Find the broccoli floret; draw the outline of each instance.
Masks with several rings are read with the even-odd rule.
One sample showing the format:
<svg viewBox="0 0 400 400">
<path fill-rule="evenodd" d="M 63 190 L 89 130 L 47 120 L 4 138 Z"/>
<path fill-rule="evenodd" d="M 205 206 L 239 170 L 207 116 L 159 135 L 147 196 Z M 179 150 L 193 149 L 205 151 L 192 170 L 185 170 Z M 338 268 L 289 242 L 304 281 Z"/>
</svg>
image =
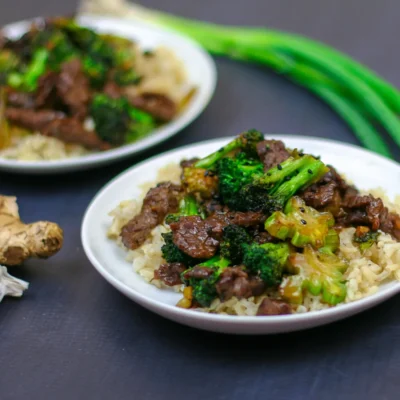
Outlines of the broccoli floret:
<svg viewBox="0 0 400 400">
<path fill-rule="evenodd" d="M 54 25 L 63 31 L 72 43 L 84 54 L 88 54 L 97 60 L 102 62 L 111 67 L 115 65 L 115 53 L 112 47 L 101 36 L 91 29 L 80 26 L 73 20 L 64 18 L 60 18 L 54 21 Z"/>
<path fill-rule="evenodd" d="M 49 56 L 49 51 L 43 48 L 34 51 L 31 62 L 26 66 L 22 72 L 11 72 L 8 77 L 7 82 L 8 85 L 16 89 L 29 92 L 36 90 L 39 78 L 45 72 Z"/>
<path fill-rule="evenodd" d="M 361 251 L 362 252 L 363 252 L 368 249 L 375 243 L 376 243 L 380 233 L 376 231 L 371 231 L 368 227 L 362 226 L 358 226 L 360 227 L 357 227 L 353 237 L 353 241 L 358 244 Z"/>
<path fill-rule="evenodd" d="M 174 244 L 173 239 L 173 235 L 172 231 L 167 233 L 163 233 L 162 236 L 165 242 L 161 249 L 163 258 L 165 259 L 167 263 L 181 263 L 188 267 L 198 264 L 201 260 L 193 258 L 183 252 Z"/>
<path fill-rule="evenodd" d="M 236 225 L 227 225 L 223 230 L 223 235 L 222 240 L 220 244 L 220 255 L 232 261 L 232 265 L 238 265 L 242 262 L 244 253 L 244 244 L 250 244 L 251 240 L 251 237 L 243 227 Z"/>
<path fill-rule="evenodd" d="M 291 243 L 297 247 L 305 247 L 308 243 L 317 248 L 323 247 L 330 228 L 334 225 L 334 219 L 331 213 L 327 212 L 320 212 L 310 207 L 306 206 L 305 202 L 300 197 L 294 196 L 287 203 L 283 212 L 279 211 L 274 212 L 265 222 L 265 228 L 272 236 L 282 240 L 291 239 Z"/>
<path fill-rule="evenodd" d="M 283 209 L 287 201 L 301 189 L 313 183 L 321 178 L 329 169 L 320 161 L 307 154 L 297 159 L 290 157 L 282 163 L 269 170 L 261 176 L 257 175 L 253 181 L 242 188 L 235 200 L 236 209 L 242 211 L 261 211 L 267 214 Z"/>
<path fill-rule="evenodd" d="M 218 163 L 217 169 L 219 186 L 219 192 L 223 202 L 231 208 L 236 210 L 242 208 L 240 192 L 244 187 L 252 182 L 258 176 L 263 175 L 264 165 L 258 160 L 248 158 L 245 153 L 241 152 L 233 158 L 222 158 Z"/>
<path fill-rule="evenodd" d="M 208 307 L 217 296 L 216 285 L 222 272 L 230 265 L 230 261 L 220 256 L 216 256 L 187 270 L 182 273 L 182 280 L 186 286 L 192 287 L 192 293 L 193 299 L 203 307 Z M 199 267 L 204 268 L 205 266 L 208 270 L 209 274 L 202 274 L 204 277 L 194 277 L 192 272 Z"/>
<path fill-rule="evenodd" d="M 230 142 L 226 145 L 215 152 L 196 162 L 194 166 L 197 168 L 201 168 L 208 169 L 214 166 L 217 161 L 224 157 L 228 154 L 234 151 L 241 149 L 249 156 L 257 156 L 256 148 L 256 144 L 265 139 L 262 133 L 256 130 L 250 130 L 243 133 Z"/>
<path fill-rule="evenodd" d="M 184 167 L 182 175 L 182 183 L 188 193 L 199 194 L 202 198 L 207 199 L 213 197 L 216 193 L 218 189 L 218 180 L 217 176 L 210 171 L 202 168 Z"/>
<path fill-rule="evenodd" d="M 0 85 L 5 85 L 9 76 L 9 74 L 16 71 L 20 66 L 20 60 L 18 56 L 16 54 L 9 50 L 2 50 L 0 53 Z"/>
<path fill-rule="evenodd" d="M 90 85 L 94 88 L 101 89 L 104 85 L 107 79 L 108 75 L 108 67 L 103 63 L 97 59 L 90 55 L 86 55 L 83 59 L 83 68 L 84 72 L 88 77 L 90 81 Z"/>
<path fill-rule="evenodd" d="M 188 267 L 195 265 L 202 261 L 198 259 L 193 258 L 182 251 L 174 244 L 173 239 L 173 232 L 163 233 L 162 236 L 165 243 L 161 249 L 163 257 L 168 263 L 181 263 Z M 199 215 L 198 205 L 194 197 L 190 195 L 188 195 L 181 199 L 179 206 L 179 209 L 177 213 L 167 215 L 165 222 L 168 224 L 177 221 L 180 217 L 184 216 Z"/>
<path fill-rule="evenodd" d="M 154 119 L 150 115 L 131 106 L 125 97 L 114 99 L 104 94 L 96 94 L 90 106 L 90 114 L 93 119 L 95 125 L 96 131 L 102 139 L 115 145 L 119 145 L 135 141 L 146 135 L 156 127 Z"/>
<path fill-rule="evenodd" d="M 250 245 L 244 245 L 244 253 L 243 264 L 253 273 L 259 275 L 262 280 L 269 286 L 276 286 L 281 282 L 282 277 L 289 253 L 289 245 L 286 243 L 268 243 L 260 245 L 254 243 Z"/>
<path fill-rule="evenodd" d="M 177 213 L 167 215 L 165 219 L 165 223 L 170 224 L 170 223 L 178 221 L 180 217 L 187 216 L 199 215 L 199 206 L 197 203 L 196 199 L 191 195 L 187 195 L 181 199 L 179 203 L 179 208 Z"/>
<path fill-rule="evenodd" d="M 284 299 L 292 303 L 298 304 L 302 304 L 305 290 L 315 296 L 320 295 L 323 302 L 331 305 L 335 305 L 343 301 L 346 296 L 346 289 L 345 280 L 343 274 L 347 268 L 347 263 L 337 256 L 332 254 L 326 254 L 312 248 L 311 245 L 307 245 L 304 249 L 303 253 L 296 253 L 291 255 L 288 260 L 288 271 L 294 274 L 285 278 L 279 288 L 280 293 Z"/>
</svg>

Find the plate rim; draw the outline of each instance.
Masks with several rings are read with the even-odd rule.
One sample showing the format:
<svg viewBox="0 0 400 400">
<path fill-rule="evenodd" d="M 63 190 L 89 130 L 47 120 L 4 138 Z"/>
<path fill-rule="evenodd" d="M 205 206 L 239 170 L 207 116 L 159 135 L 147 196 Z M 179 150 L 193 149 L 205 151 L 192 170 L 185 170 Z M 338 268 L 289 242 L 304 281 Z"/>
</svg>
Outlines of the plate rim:
<svg viewBox="0 0 400 400">
<path fill-rule="evenodd" d="M 113 274 L 103 267 L 92 252 L 90 246 L 90 242 L 86 233 L 90 223 L 90 216 L 97 202 L 110 188 L 138 168 L 154 161 L 158 158 L 193 147 L 204 145 L 222 143 L 228 141 L 233 137 L 224 137 L 194 143 L 176 148 L 151 157 L 138 163 L 122 172 L 105 184 L 97 193 L 89 203 L 83 217 L 81 228 L 81 239 L 84 251 L 89 260 L 93 266 L 107 282 L 134 301 L 146 308 L 161 314 L 167 318 L 172 314 L 175 318 L 189 320 L 193 322 L 210 322 L 234 325 L 263 326 L 289 325 L 305 323 L 315 319 L 317 321 L 342 319 L 355 314 L 382 302 L 392 297 L 400 292 L 400 282 L 392 282 L 392 285 L 374 294 L 353 302 L 339 305 L 328 309 L 288 315 L 270 316 L 240 316 L 213 314 L 193 311 L 184 309 L 152 299 L 130 287 L 113 276 Z M 266 134 L 266 137 L 280 139 L 284 141 L 288 139 L 303 140 L 335 145 L 344 148 L 349 148 L 376 158 L 381 161 L 388 163 L 395 167 L 400 169 L 400 164 L 394 161 L 353 144 L 342 143 L 331 139 L 298 135 L 272 134 Z"/>
<path fill-rule="evenodd" d="M 57 160 L 39 161 L 14 160 L 0 157 L 0 170 L 5 172 L 24 173 L 29 174 L 48 173 L 52 174 L 98 167 L 107 163 L 113 163 L 139 154 L 167 140 L 180 133 L 199 118 L 209 104 L 215 92 L 218 78 L 217 68 L 214 59 L 197 43 L 193 40 L 184 36 L 166 29 L 163 29 L 142 21 L 134 21 L 135 26 L 165 35 L 193 49 L 203 61 L 207 69 L 208 79 L 203 87 L 202 95 L 196 102 L 192 103 L 193 108 L 186 109 L 175 119 L 170 122 L 164 127 L 160 127 L 154 130 L 152 134 L 137 142 L 106 151 L 82 156 Z M 132 29 L 132 22 L 121 18 L 82 14 L 76 16 L 84 24 L 93 24 L 110 23 L 124 26 L 128 30 Z M 13 22 L 4 26 L 3 29 L 17 29 L 38 19 L 33 18 Z"/>
</svg>

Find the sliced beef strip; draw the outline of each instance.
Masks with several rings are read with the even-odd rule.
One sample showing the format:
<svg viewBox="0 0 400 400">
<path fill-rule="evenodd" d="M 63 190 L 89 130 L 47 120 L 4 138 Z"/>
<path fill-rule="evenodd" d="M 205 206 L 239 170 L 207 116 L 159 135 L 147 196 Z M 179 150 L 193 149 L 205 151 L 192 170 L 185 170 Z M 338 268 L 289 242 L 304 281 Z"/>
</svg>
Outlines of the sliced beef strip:
<svg viewBox="0 0 400 400">
<path fill-rule="evenodd" d="M 35 100 L 33 96 L 29 93 L 24 92 L 20 92 L 9 88 L 7 88 L 7 105 L 11 107 L 31 109 L 35 107 Z"/>
<path fill-rule="evenodd" d="M 110 144 L 100 139 L 95 131 L 86 130 L 81 121 L 74 118 L 66 118 L 64 119 L 58 119 L 54 120 L 44 127 L 41 132 L 43 135 L 57 138 L 67 143 L 80 144 L 88 149 L 99 150 L 107 150 L 111 148 Z"/>
<path fill-rule="evenodd" d="M 162 222 L 168 213 L 172 213 L 177 211 L 181 190 L 180 186 L 175 185 L 169 182 L 163 182 L 148 191 L 143 202 L 141 212 L 129 221 L 121 230 L 121 236 L 123 244 L 128 248 L 133 250 L 141 246 L 148 237 L 153 229 Z"/>
<path fill-rule="evenodd" d="M 264 170 L 266 171 L 286 160 L 290 155 L 288 151 L 287 151 L 283 142 L 279 140 L 265 140 L 257 143 L 257 152 L 260 159 L 264 165 Z"/>
<path fill-rule="evenodd" d="M 56 83 L 57 92 L 62 101 L 69 109 L 72 116 L 82 121 L 87 115 L 87 108 L 90 97 L 90 89 L 89 82 L 83 71 L 82 62 L 78 59 L 75 58 L 62 64 L 58 79 Z"/>
<path fill-rule="evenodd" d="M 185 273 L 184 276 L 185 279 L 193 278 L 198 279 L 205 279 L 211 276 L 214 272 L 214 271 L 211 267 L 207 267 L 199 266 L 199 265 L 192 268 Z"/>
<path fill-rule="evenodd" d="M 244 271 L 242 267 L 227 267 L 222 273 L 216 285 L 216 288 L 218 295 L 223 302 L 233 297 L 242 298 L 248 298 L 252 296 L 257 296 L 262 294 L 265 289 L 265 285 L 263 281 L 256 277 L 251 277 Z"/>
<path fill-rule="evenodd" d="M 181 218 L 176 222 L 169 225 L 173 233 L 173 239 L 174 243 L 179 249 L 192 257 L 201 259 L 203 258 L 207 259 L 213 256 L 216 252 L 219 245 L 219 241 L 213 238 L 210 234 L 210 229 L 207 221 L 198 216 L 190 216 Z"/>
<path fill-rule="evenodd" d="M 181 273 L 183 273 L 186 269 L 185 265 L 181 263 L 172 263 L 168 264 L 162 264 L 154 273 L 154 278 L 160 280 L 168 286 L 172 286 L 182 284 L 181 277 Z"/>
<path fill-rule="evenodd" d="M 351 188 L 332 166 L 329 166 L 330 170 L 316 183 L 310 186 L 298 195 L 305 200 L 306 204 L 318 210 L 325 211 L 330 211 L 335 216 L 339 215 L 341 211 L 341 206 L 342 198 L 348 190 L 356 190 Z"/>
<path fill-rule="evenodd" d="M 133 106 L 152 115 L 156 119 L 163 122 L 167 122 L 173 119 L 177 111 L 177 108 L 174 102 L 166 96 L 161 94 L 155 93 L 145 93 L 134 97 L 130 97 L 129 100 Z"/>
<path fill-rule="evenodd" d="M 292 314 L 292 310 L 289 304 L 286 303 L 282 301 L 269 299 L 270 298 L 265 298 L 261 303 L 257 311 L 257 316 L 279 315 Z"/>
<path fill-rule="evenodd" d="M 55 137 L 65 142 L 70 143 L 80 144 L 90 149 L 94 149 L 105 150 L 111 147 L 108 143 L 102 141 L 94 131 L 87 131 L 81 122 L 75 119 L 66 117 L 64 113 L 50 110 L 35 110 L 12 108 L 6 108 L 6 116 L 8 120 L 18 126 L 34 131 L 38 131 L 46 136 Z"/>
<path fill-rule="evenodd" d="M 173 233 L 173 240 L 176 246 L 182 251 L 194 258 L 210 258 L 215 254 L 219 246 L 219 242 L 222 236 L 224 228 L 230 224 L 234 224 L 246 227 L 259 225 L 264 222 L 266 217 L 262 213 L 252 212 L 232 212 L 224 213 L 216 212 L 204 220 L 198 216 L 181 217 L 179 221 L 169 224 Z"/>
<path fill-rule="evenodd" d="M 199 159 L 200 158 L 192 158 L 190 159 L 185 159 L 180 162 L 181 169 L 182 168 L 192 167 Z"/>
<path fill-rule="evenodd" d="M 122 88 L 115 83 L 114 81 L 110 80 L 104 85 L 103 91 L 106 95 L 114 99 L 117 99 L 123 96 L 123 88 Z"/>
<path fill-rule="evenodd" d="M 219 199 L 212 199 L 205 201 L 203 204 L 204 209 L 208 217 L 209 216 L 210 216 L 217 212 L 227 212 L 229 211 L 228 207 L 221 204 L 218 200 Z"/>
<path fill-rule="evenodd" d="M 59 76 L 55 71 L 49 71 L 41 76 L 38 81 L 38 85 L 35 96 L 35 106 L 38 108 L 54 108 L 58 106 L 60 102 L 57 92 L 56 87 Z"/>
<path fill-rule="evenodd" d="M 65 119 L 66 117 L 64 113 L 56 111 L 50 110 L 43 110 L 37 111 L 29 109 L 24 109 L 18 108 L 8 107 L 5 114 L 7 119 L 12 123 L 18 126 L 34 131 L 42 131 L 47 125 L 53 121 L 58 120 Z"/>
</svg>

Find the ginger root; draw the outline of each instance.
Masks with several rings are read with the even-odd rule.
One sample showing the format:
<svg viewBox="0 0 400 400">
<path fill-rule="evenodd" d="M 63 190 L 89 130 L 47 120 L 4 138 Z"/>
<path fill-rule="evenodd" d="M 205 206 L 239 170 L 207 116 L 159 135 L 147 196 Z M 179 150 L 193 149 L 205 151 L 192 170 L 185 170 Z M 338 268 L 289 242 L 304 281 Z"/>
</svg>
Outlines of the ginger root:
<svg viewBox="0 0 400 400">
<path fill-rule="evenodd" d="M 41 221 L 29 224 L 24 224 L 20 219 L 16 197 L 0 196 L 0 264 L 9 266 L 21 264 L 22 262 L 31 257 L 44 258 L 50 257 L 56 253 L 61 249 L 63 242 L 63 231 L 57 224 L 46 221 Z"/>
</svg>

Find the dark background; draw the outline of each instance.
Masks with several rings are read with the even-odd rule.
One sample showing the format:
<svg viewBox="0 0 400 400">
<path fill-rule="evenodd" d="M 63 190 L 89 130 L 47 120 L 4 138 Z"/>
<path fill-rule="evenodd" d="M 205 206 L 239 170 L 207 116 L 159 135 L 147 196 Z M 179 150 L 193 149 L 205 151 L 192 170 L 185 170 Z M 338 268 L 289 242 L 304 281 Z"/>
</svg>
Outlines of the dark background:
<svg viewBox="0 0 400 400">
<path fill-rule="evenodd" d="M 140 400 L 177 399 L 276 399 L 398 399 L 400 388 L 400 323 L 398 313 L 400 298 L 396 297 L 377 307 L 353 318 L 324 327 L 303 332 L 276 336 L 240 337 L 213 334 L 184 327 L 152 314 L 121 295 L 99 276 L 84 255 L 80 241 L 80 222 L 88 203 L 100 188 L 113 176 L 146 157 L 185 144 L 213 137 L 233 135 L 246 128 L 255 127 L 267 132 L 291 133 L 332 138 L 344 142 L 357 143 L 348 129 L 326 106 L 300 88 L 260 68 L 218 58 L 219 83 L 213 100 L 198 120 L 176 137 L 140 156 L 107 168 L 55 177 L 27 177 L 0 173 L 0 189 L 3 194 L 18 196 L 22 217 L 27 221 L 48 219 L 59 223 L 65 231 L 65 245 L 58 255 L 46 261 L 31 261 L 11 272 L 30 282 L 30 288 L 21 299 L 5 299 L 0 308 L 0 399 L 135 399 Z M 394 84 L 400 87 L 399 27 L 400 2 L 396 1 L 340 0 L 332 1 L 205 0 L 196 2 L 181 0 L 150 0 L 142 3 L 189 17 L 223 23 L 261 25 L 297 32 L 327 42 L 370 66 Z M 0 23 L 5 24 L 23 18 L 72 12 L 77 1 L 45 0 L 0 0 Z"/>
</svg>

